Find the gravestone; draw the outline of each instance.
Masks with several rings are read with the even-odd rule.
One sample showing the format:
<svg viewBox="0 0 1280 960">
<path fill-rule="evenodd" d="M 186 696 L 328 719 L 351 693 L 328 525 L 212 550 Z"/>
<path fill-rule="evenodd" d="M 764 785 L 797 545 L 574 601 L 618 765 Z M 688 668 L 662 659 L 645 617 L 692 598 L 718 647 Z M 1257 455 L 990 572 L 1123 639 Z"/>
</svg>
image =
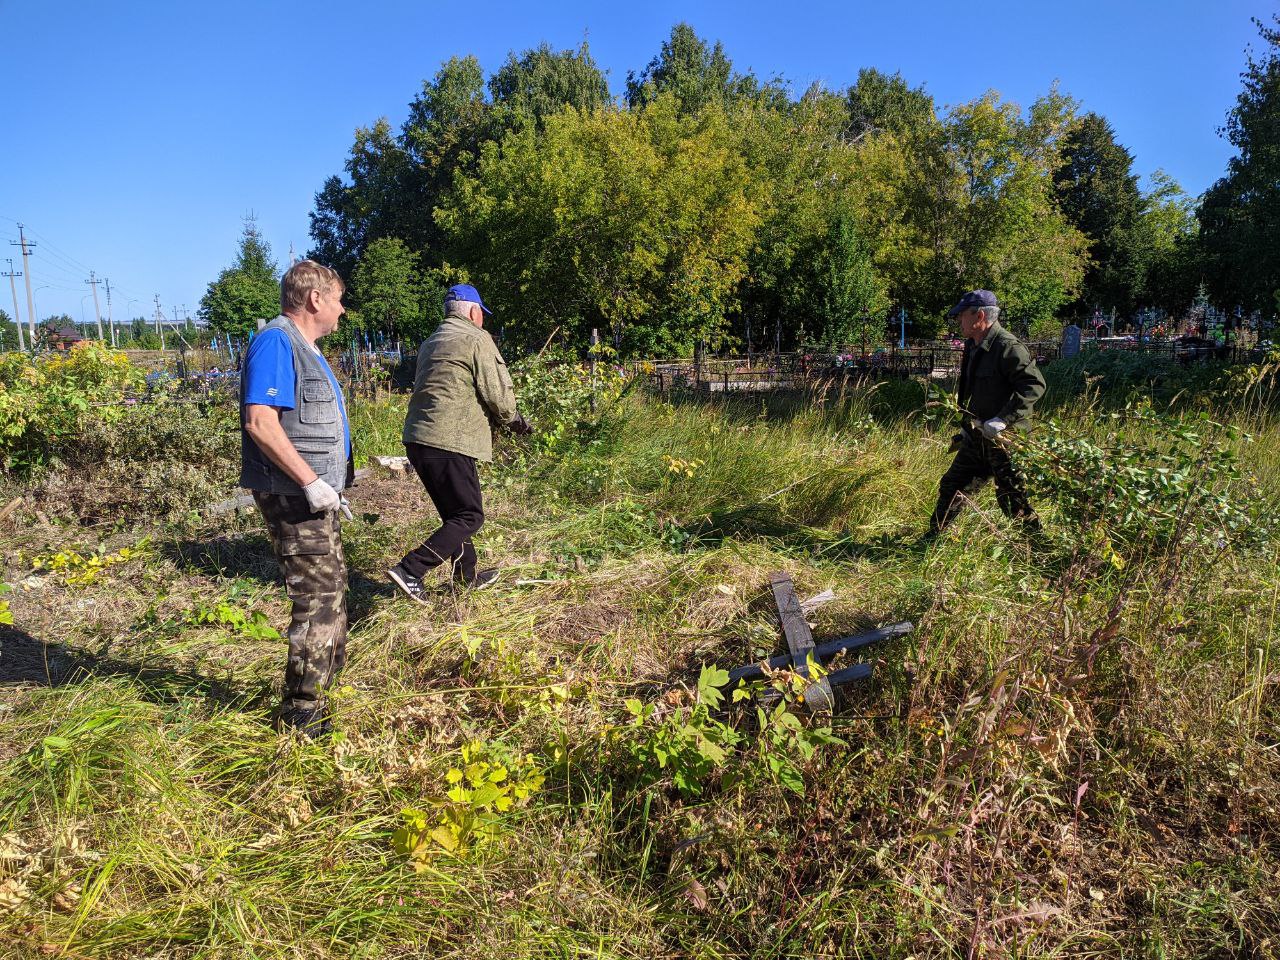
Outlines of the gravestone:
<svg viewBox="0 0 1280 960">
<path fill-rule="evenodd" d="M 1063 333 L 1061 355 L 1064 358 L 1069 358 L 1078 354 L 1081 346 L 1081 328 L 1077 325 L 1073 323 L 1065 327 Z"/>
</svg>

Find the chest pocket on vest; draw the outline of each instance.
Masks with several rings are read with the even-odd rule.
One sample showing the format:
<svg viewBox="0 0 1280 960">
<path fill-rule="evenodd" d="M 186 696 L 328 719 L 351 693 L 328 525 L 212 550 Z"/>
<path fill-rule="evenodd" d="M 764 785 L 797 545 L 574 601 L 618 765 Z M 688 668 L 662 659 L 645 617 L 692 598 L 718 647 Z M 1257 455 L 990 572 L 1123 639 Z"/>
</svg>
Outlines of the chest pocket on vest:
<svg viewBox="0 0 1280 960">
<path fill-rule="evenodd" d="M 339 415 L 337 399 L 332 387 L 327 379 L 309 379 L 304 380 L 302 384 L 302 403 L 299 410 L 300 422 L 321 424 L 335 422 Z"/>
</svg>

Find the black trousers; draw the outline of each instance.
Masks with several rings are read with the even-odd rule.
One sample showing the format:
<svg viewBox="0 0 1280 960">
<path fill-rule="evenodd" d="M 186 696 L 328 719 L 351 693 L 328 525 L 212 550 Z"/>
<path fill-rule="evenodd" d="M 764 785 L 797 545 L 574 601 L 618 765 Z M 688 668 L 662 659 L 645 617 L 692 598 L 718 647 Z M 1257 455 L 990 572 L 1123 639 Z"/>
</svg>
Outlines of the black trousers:
<svg viewBox="0 0 1280 960">
<path fill-rule="evenodd" d="M 451 563 L 453 579 L 469 581 L 475 577 L 477 557 L 471 538 L 481 528 L 484 518 L 482 496 L 475 459 L 462 454 L 419 444 L 406 444 L 406 453 L 442 520 L 442 526 L 425 541 L 401 559 L 401 566 L 412 576 L 420 578 L 428 571 L 445 562 Z"/>
<path fill-rule="evenodd" d="M 940 481 L 938 498 L 930 525 L 931 530 L 938 531 L 947 525 L 959 511 L 961 506 L 959 495 L 963 492 L 970 495 L 976 492 L 988 478 L 994 478 L 998 504 L 1006 516 L 1022 520 L 1029 529 L 1039 529 L 1039 521 L 1025 493 L 1023 479 L 1004 448 L 973 432 L 966 432 L 952 464 Z"/>
</svg>

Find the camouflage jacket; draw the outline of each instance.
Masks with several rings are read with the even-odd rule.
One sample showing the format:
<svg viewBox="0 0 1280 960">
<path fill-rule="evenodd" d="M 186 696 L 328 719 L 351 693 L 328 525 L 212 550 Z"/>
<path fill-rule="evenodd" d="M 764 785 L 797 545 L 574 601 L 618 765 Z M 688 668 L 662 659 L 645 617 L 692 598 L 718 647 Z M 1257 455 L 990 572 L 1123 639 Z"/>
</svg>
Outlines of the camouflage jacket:
<svg viewBox="0 0 1280 960">
<path fill-rule="evenodd" d="M 511 379 L 505 363 L 490 335 L 461 317 L 449 316 L 419 348 L 414 387 L 402 435 L 404 442 L 421 444 L 459 453 L 485 461 L 492 460 L 491 427 L 508 425 L 517 414 L 516 399 Z"/>
</svg>

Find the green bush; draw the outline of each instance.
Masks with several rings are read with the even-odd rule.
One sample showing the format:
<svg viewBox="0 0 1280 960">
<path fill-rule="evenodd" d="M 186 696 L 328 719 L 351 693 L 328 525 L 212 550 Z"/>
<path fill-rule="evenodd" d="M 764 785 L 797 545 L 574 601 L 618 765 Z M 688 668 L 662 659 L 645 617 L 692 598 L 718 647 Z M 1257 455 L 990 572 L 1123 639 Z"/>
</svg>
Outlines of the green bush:
<svg viewBox="0 0 1280 960">
<path fill-rule="evenodd" d="M 1055 361 L 1044 368 L 1049 402 L 1060 404 L 1091 390 L 1109 404 L 1121 406 L 1132 400 L 1143 397 L 1167 401 L 1180 395 L 1188 398 L 1214 389 L 1222 377 L 1222 367 L 1216 363 L 1182 364 L 1169 355 L 1141 351 L 1088 349 L 1071 358 Z"/>
<path fill-rule="evenodd" d="M 604 360 L 598 361 L 594 375 L 588 365 L 568 356 L 538 355 L 513 364 L 511 371 L 522 410 L 535 428 L 533 443 L 540 453 L 555 453 L 560 451 L 579 426 L 590 420 L 593 400 L 597 411 L 611 403 L 620 393 L 625 383 L 624 375 Z"/>
<path fill-rule="evenodd" d="M 1273 535 L 1272 510 L 1262 500 L 1256 479 L 1243 473 L 1231 443 L 1251 439 L 1235 428 L 1212 421 L 1207 416 L 1185 419 L 1135 406 L 1123 412 L 1105 415 L 1111 429 L 1100 440 L 1081 435 L 1077 427 L 1049 420 L 1032 433 L 1012 437 L 1014 455 L 1035 494 L 1056 504 L 1061 522 L 1084 538 L 1097 534 L 1116 549 L 1159 548 L 1193 545 L 1215 551 L 1230 547 L 1253 548 L 1265 546 Z"/>
<path fill-rule="evenodd" d="M 226 475 L 239 468 L 239 411 L 233 395 L 220 394 L 195 402 L 185 398 L 173 387 L 154 393 L 147 402 L 128 405 L 123 413 L 103 416 L 96 411 L 86 418 L 76 444 L 65 451 L 62 458 L 70 467 L 89 467 L 109 461 L 137 464 L 179 464 L 204 468 L 216 474 Z"/>
<path fill-rule="evenodd" d="M 83 342 L 64 353 L 50 353 L 35 358 L 15 353 L 0 355 L 0 463 L 5 471 L 28 475 L 45 466 L 81 436 L 89 419 L 108 424 L 125 415 L 127 393 L 142 386 L 145 376 L 124 354 L 91 342 Z"/>
</svg>

